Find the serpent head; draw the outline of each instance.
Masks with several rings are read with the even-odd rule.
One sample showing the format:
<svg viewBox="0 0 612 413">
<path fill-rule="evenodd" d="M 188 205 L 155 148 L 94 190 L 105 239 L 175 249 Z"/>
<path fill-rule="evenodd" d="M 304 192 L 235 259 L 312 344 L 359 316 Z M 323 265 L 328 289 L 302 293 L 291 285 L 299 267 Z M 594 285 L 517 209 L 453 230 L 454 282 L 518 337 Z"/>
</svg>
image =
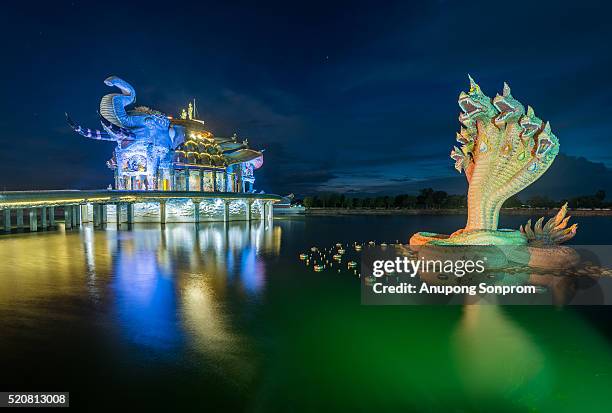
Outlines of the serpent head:
<svg viewBox="0 0 612 413">
<path fill-rule="evenodd" d="M 462 111 L 459 116 L 459 121 L 469 129 L 475 128 L 477 119 L 490 119 L 498 113 L 496 109 L 491 102 L 491 99 L 482 92 L 478 84 L 469 75 L 470 83 L 470 88 L 469 93 L 461 92 L 459 96 L 458 103 Z"/>
<path fill-rule="evenodd" d="M 493 100 L 493 104 L 500 113 L 494 119 L 494 123 L 499 127 L 510 121 L 517 121 L 521 116 L 525 114 L 524 106 L 517 100 L 512 97 L 510 88 L 505 82 L 502 95 L 497 95 Z"/>
<path fill-rule="evenodd" d="M 527 112 L 519 121 L 521 128 L 520 136 L 523 141 L 526 141 L 534 137 L 537 132 L 541 129 L 543 123 L 541 119 L 536 116 L 532 107 L 528 105 Z"/>
</svg>

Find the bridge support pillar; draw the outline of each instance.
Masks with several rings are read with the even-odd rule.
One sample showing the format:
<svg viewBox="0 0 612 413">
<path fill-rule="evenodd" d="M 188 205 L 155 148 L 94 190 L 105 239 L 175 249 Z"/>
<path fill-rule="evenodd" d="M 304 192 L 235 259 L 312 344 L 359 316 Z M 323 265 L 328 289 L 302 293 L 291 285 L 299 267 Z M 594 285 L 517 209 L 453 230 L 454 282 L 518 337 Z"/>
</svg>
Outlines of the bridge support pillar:
<svg viewBox="0 0 612 413">
<path fill-rule="evenodd" d="M 266 219 L 270 221 L 273 221 L 274 213 L 273 204 L 271 201 L 267 201 L 269 202 L 266 202 L 267 208 L 267 215 Z"/>
<path fill-rule="evenodd" d="M 36 208 L 33 208 L 29 209 L 29 228 L 30 232 L 36 232 L 38 229 L 38 225 L 37 214 L 38 212 Z"/>
<path fill-rule="evenodd" d="M 10 232 L 12 228 L 11 219 L 11 211 L 10 209 L 6 209 L 2 211 L 3 219 L 4 232 L 8 233 L 9 232 Z"/>
<path fill-rule="evenodd" d="M 49 208 L 49 226 L 54 227 L 55 227 L 55 208 L 56 207 L 52 206 L 50 207 Z"/>
<path fill-rule="evenodd" d="M 229 208 L 230 202 L 229 200 L 223 200 L 224 205 L 223 218 L 224 222 L 229 222 L 229 218 L 230 212 Z"/>
<path fill-rule="evenodd" d="M 71 229 L 72 229 L 72 206 L 64 206 L 64 214 L 65 228 L 66 230 Z"/>
<path fill-rule="evenodd" d="M 122 215 L 122 205 L 121 203 L 117 203 L 115 204 L 116 214 L 116 228 L 119 229 L 120 229 L 122 221 L 123 216 Z"/>
<path fill-rule="evenodd" d="M 134 204 L 132 203 L 127 203 L 127 222 L 128 226 L 129 226 L 133 225 L 134 221 Z"/>
<path fill-rule="evenodd" d="M 80 219 L 81 225 L 82 225 L 89 222 L 88 211 L 88 205 L 86 204 L 80 206 Z"/>
<path fill-rule="evenodd" d="M 166 223 L 166 202 L 167 201 L 163 200 L 159 202 L 160 219 L 160 223 L 161 225 L 165 225 Z"/>
<path fill-rule="evenodd" d="M 16 221 L 17 229 L 18 231 L 22 231 L 24 228 L 24 212 L 22 208 L 16 210 Z"/>
<path fill-rule="evenodd" d="M 246 220 L 250 222 L 252 219 L 252 210 L 251 212 L 252 204 L 252 200 L 247 200 L 246 211 Z"/>
<path fill-rule="evenodd" d="M 48 223 L 47 216 L 47 207 L 41 207 L 41 230 L 47 230 Z"/>
<path fill-rule="evenodd" d="M 101 211 L 100 204 L 93 204 L 93 224 L 94 228 L 98 228 L 100 226 L 101 220 Z"/>
<path fill-rule="evenodd" d="M 107 223 L 108 219 L 108 215 L 107 204 L 101 204 L 100 207 L 100 223 L 102 227 L 105 227 Z"/>
<path fill-rule="evenodd" d="M 196 224 L 199 224 L 200 222 L 200 201 L 193 201 L 194 207 L 194 220 Z"/>
<path fill-rule="evenodd" d="M 80 225 L 80 206 L 78 205 L 74 205 L 76 206 L 72 206 L 72 224 L 73 228 L 79 227 Z"/>
</svg>

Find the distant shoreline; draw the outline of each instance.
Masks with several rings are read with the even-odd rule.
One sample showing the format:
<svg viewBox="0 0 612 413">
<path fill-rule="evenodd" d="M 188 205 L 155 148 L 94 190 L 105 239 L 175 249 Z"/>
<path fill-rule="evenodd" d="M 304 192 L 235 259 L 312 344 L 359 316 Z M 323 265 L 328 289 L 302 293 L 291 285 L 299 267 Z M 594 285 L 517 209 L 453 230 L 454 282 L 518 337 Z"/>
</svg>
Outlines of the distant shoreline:
<svg viewBox="0 0 612 413">
<path fill-rule="evenodd" d="M 316 216 L 343 215 L 466 215 L 468 210 L 463 208 L 457 209 L 355 209 L 333 208 L 306 208 L 305 215 Z M 502 209 L 500 215 L 521 216 L 554 216 L 559 210 L 559 208 L 511 208 L 507 209 Z M 612 216 L 612 210 L 589 210 L 579 209 L 573 210 L 569 209 L 567 215 L 578 216 Z"/>
</svg>

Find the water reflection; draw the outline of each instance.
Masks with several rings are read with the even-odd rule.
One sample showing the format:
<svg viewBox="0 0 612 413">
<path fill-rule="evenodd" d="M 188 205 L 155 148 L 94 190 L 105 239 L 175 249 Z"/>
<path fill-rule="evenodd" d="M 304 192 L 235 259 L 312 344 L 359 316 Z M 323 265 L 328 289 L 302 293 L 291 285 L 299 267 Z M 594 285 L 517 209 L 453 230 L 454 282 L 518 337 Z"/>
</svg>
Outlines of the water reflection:
<svg viewBox="0 0 612 413">
<path fill-rule="evenodd" d="M 161 228 L 157 225 L 136 225 L 132 231 L 99 230 L 84 226 L 80 231 L 16 235 L 0 240 L 0 308 L 23 312 L 25 317 L 60 317 L 52 311 L 64 311 L 55 305 L 58 301 L 83 303 L 84 298 L 102 311 L 97 322 L 108 322 L 128 343 L 161 349 L 178 346 L 186 340 L 194 340 L 198 349 L 217 360 L 230 358 L 240 351 L 242 338 L 231 326 L 237 315 L 227 311 L 227 300 L 257 300 L 266 284 L 266 265 L 261 255 L 272 256 L 280 254 L 281 229 L 268 227 L 270 223 L 254 222 L 248 223 L 215 223 L 202 225 L 176 224 Z M 44 308 L 52 310 L 41 314 Z"/>
</svg>

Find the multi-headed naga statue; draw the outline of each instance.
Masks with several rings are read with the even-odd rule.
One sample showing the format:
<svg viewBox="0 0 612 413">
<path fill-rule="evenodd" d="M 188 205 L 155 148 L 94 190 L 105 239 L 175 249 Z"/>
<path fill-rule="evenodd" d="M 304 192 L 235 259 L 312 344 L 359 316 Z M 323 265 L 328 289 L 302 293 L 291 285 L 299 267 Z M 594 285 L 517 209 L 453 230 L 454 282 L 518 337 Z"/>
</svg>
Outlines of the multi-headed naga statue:
<svg viewBox="0 0 612 413">
<path fill-rule="evenodd" d="M 466 227 L 448 235 L 420 232 L 410 239 L 410 245 L 526 245 L 541 246 L 558 244 L 574 236 L 577 228 L 576 224 L 566 228 L 569 217 L 565 218 L 566 206 L 562 208 L 558 215 L 543 226 L 543 219 L 539 219 L 532 231 L 530 222 L 519 230 L 498 229 L 499 212 L 504 201 L 533 183 L 550 167 L 559 150 L 559 143 L 549 124 L 536 117 L 532 107 L 525 107 L 512 96 L 509 86 L 504 84 L 503 93 L 492 99 L 484 94 L 471 77 L 469 93 L 461 92 L 458 102 L 461 109 L 459 120 L 463 124 L 456 138 L 462 147 L 455 146 L 450 155 L 455 162 L 455 168 L 460 172 L 465 172 L 469 186 L 467 199 L 468 205 L 468 215 Z"/>
</svg>

